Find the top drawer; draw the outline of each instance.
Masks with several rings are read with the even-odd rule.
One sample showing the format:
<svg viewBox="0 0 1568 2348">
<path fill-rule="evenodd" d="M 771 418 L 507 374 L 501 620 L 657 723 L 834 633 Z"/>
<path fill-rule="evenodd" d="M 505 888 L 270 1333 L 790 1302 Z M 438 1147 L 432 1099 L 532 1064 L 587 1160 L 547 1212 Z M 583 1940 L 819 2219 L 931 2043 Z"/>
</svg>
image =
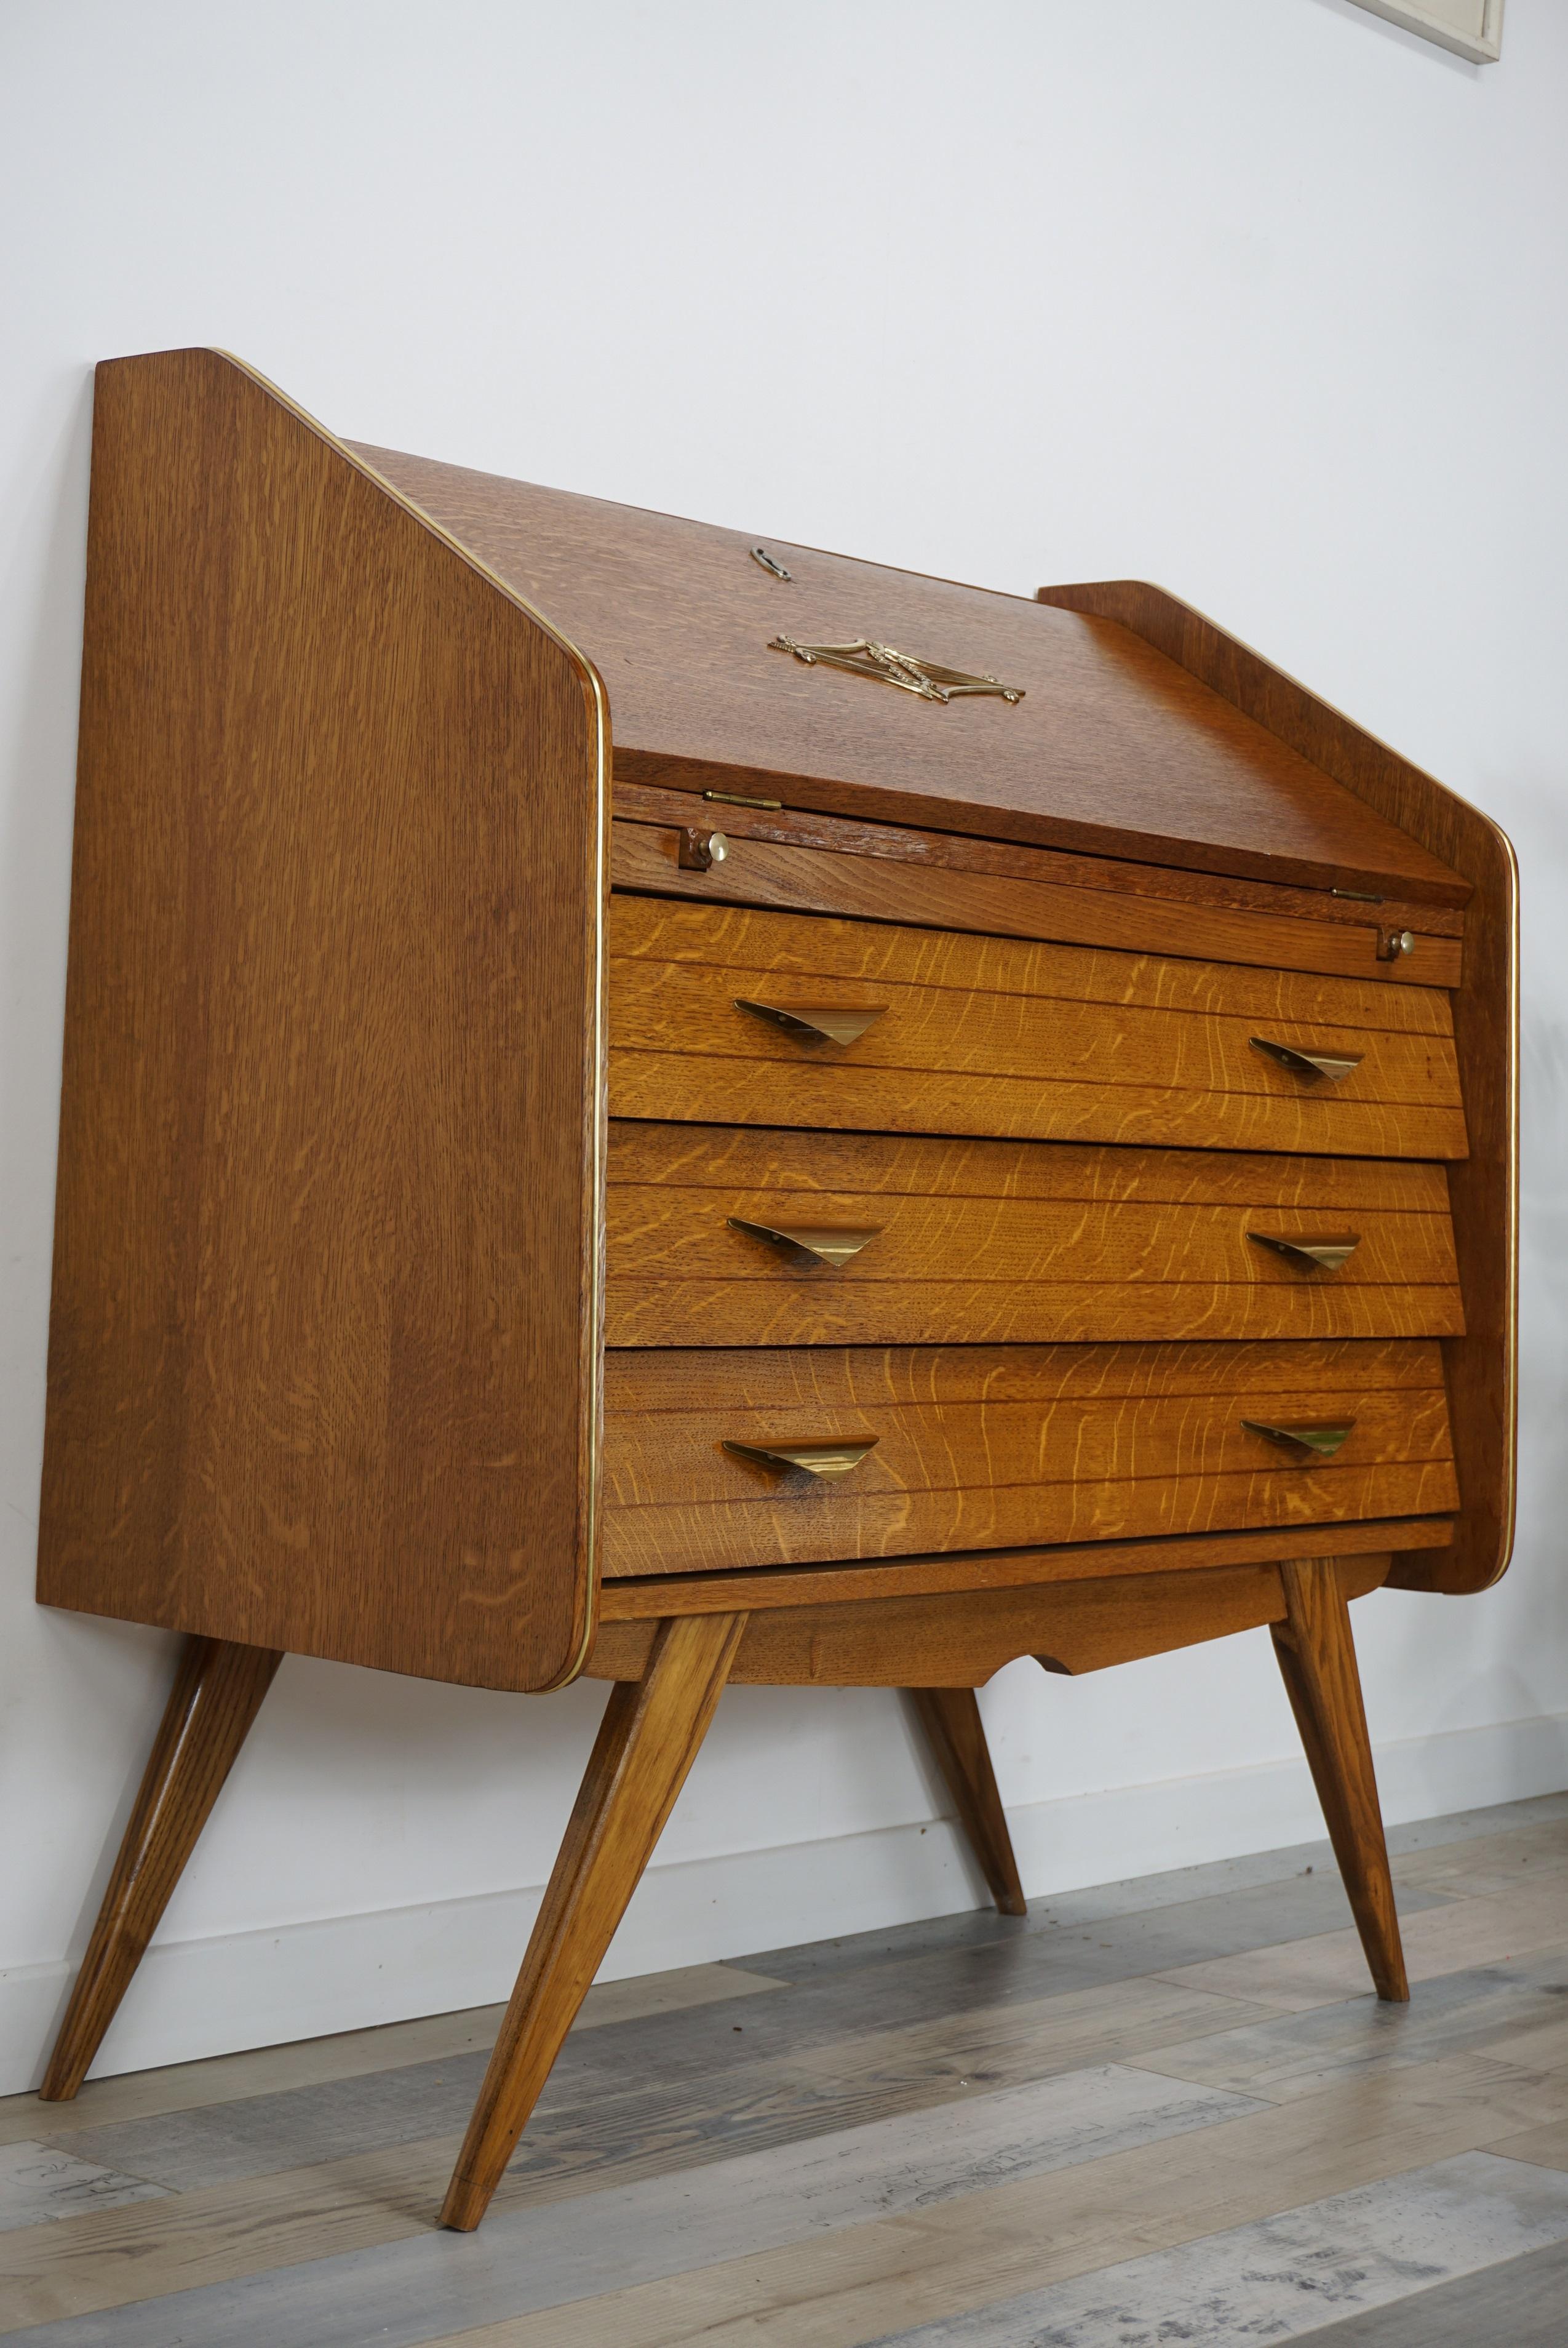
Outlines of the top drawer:
<svg viewBox="0 0 1568 2348">
<path fill-rule="evenodd" d="M 1462 1158 L 1468 1150 L 1447 996 L 1435 990 L 1091 949 L 616 895 L 610 909 L 610 1108 L 619 1117 L 1434 1159 Z"/>
</svg>

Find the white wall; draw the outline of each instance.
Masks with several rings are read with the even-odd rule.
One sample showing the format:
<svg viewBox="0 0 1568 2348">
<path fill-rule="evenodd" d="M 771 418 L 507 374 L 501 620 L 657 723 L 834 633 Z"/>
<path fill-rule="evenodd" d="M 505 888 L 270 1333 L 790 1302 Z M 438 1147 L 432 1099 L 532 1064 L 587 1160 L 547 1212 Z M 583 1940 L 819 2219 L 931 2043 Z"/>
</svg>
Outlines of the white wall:
<svg viewBox="0 0 1568 2348">
<path fill-rule="evenodd" d="M 1568 1136 L 1568 805 L 1562 789 L 1568 564 L 1564 436 L 1568 12 L 1558 0 L 1511 0 L 1503 63 L 1476 69 L 1337 0 L 794 0 L 787 8 L 712 0 L 12 0 L 0 23 L 5 283 L 0 289 L 0 1684 L 4 1685 L 0 2061 L 14 2085 L 34 2075 L 169 1678 L 169 1640 L 33 1608 L 32 1598 L 64 957 L 91 362 L 100 355 L 204 341 L 238 350 L 333 427 L 358 438 L 1021 592 L 1042 581 L 1132 573 L 1166 583 L 1486 807 L 1514 831 L 1526 876 L 1528 1102 L 1522 1544 L 1511 1581 L 1481 1602 L 1379 1596 L 1358 1612 L 1389 1813 L 1402 1817 L 1568 1784 L 1563 1347 L 1568 1248 L 1557 1184 Z M 592 1685 L 528 1702 L 292 1661 L 286 1665 L 105 2056 L 112 2068 L 475 2002 L 504 1993 L 602 1698 Z M 975 1896 L 891 1694 L 733 1691 L 610 1962 L 624 1972 L 973 1903 Z M 1072 1684 L 1015 1664 L 984 1698 L 1029 1881 L 1039 1890 L 1276 1843 L 1314 1831 L 1307 1786 L 1263 1634 Z"/>
</svg>

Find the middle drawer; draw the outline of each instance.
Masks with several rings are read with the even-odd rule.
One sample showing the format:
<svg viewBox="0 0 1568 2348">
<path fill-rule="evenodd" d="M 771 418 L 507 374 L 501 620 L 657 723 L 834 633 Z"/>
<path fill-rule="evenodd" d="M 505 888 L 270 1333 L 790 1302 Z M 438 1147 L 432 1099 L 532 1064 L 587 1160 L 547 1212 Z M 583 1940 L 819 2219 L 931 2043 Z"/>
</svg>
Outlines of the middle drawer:
<svg viewBox="0 0 1568 2348">
<path fill-rule="evenodd" d="M 610 1346 L 1071 1342 L 1122 1340 L 1434 1336 L 1463 1333 L 1445 1169 L 1436 1164 L 710 1127 L 616 1119 L 609 1131 L 607 1342 Z"/>
</svg>

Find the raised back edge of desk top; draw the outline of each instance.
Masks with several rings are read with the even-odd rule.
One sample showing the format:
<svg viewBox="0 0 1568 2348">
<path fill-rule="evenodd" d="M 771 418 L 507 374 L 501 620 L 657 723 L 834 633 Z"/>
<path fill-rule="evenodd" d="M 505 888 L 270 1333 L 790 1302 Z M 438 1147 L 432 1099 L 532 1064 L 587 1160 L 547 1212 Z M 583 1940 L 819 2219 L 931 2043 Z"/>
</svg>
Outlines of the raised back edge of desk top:
<svg viewBox="0 0 1568 2348">
<path fill-rule="evenodd" d="M 1463 877 L 1473 891 L 1467 913 L 1463 983 L 1453 994 L 1455 1041 L 1470 1139 L 1470 1155 L 1450 1168 L 1450 1189 L 1467 1334 L 1442 1341 L 1463 1512 L 1451 1550 L 1396 1555 L 1390 1584 L 1460 1594 L 1482 1590 L 1502 1575 L 1512 1553 L 1516 1499 L 1518 1219 L 1518 879 L 1512 844 L 1490 819 L 1175 597 L 1143 582 L 1113 581 L 1041 588 L 1041 602 L 1120 624 L 1276 736 Z"/>
</svg>

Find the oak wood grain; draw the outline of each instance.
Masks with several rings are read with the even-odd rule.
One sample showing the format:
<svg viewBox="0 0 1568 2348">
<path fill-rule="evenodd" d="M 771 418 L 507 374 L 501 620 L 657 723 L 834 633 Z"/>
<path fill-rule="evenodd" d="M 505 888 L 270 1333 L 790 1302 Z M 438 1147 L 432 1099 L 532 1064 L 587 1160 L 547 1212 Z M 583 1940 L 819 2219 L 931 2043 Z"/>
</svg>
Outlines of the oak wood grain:
<svg viewBox="0 0 1568 2348">
<path fill-rule="evenodd" d="M 612 827 L 611 877 L 617 888 L 716 902 L 843 914 L 976 932 L 1102 945 L 1263 966 L 1356 975 L 1375 982 L 1454 987 L 1462 974 L 1462 947 L 1458 939 L 1430 932 L 1427 917 L 1446 909 L 1410 909 L 1405 919 L 1335 922 L 1204 906 L 1059 883 L 882 860 L 737 836 L 725 808 L 712 810 L 728 840 L 727 856 L 704 872 L 679 863 L 682 831 L 618 820 Z M 1411 948 L 1389 959 L 1378 955 L 1381 928 L 1397 928 L 1412 938 Z"/>
<path fill-rule="evenodd" d="M 43 2101 L 70 2100 L 76 2096 L 150 1940 L 282 1659 L 278 1652 L 200 1637 L 188 1641 L 40 2091 Z"/>
<path fill-rule="evenodd" d="M 1409 1994 L 1354 1643 L 1341 1574 L 1333 1560 L 1293 1560 L 1278 1569 L 1286 1601 L 1285 1621 L 1273 1623 L 1274 1645 L 1378 1995 L 1388 2002 L 1407 2003 Z"/>
<path fill-rule="evenodd" d="M 838 1291 L 735 1280 L 671 1279 L 612 1282 L 607 1293 L 607 1339 L 611 1345 L 926 1344 L 1020 1342 L 1164 1341 L 1191 1334 L 1217 1338 L 1442 1336 L 1463 1328 L 1458 1288 L 1444 1285 L 1362 1284 L 1338 1290 L 1203 1281 L 1195 1276 L 1160 1282 L 1005 1280 L 884 1282 L 864 1277 Z"/>
<path fill-rule="evenodd" d="M 983 1684 L 1008 1663 L 1031 1653 L 1051 1673 L 1072 1676 L 1284 1620 L 1288 1607 L 1278 1565 L 1262 1563 L 1206 1570 L 1176 1577 L 1145 1575 L 1049 1586 L 1004 1586 L 980 1592 L 873 1599 L 772 1611 L 750 1617 L 728 1676 L 733 1684 L 969 1687 Z M 645 1670 L 660 1633 L 652 1622 L 600 1621 L 587 1668 L 589 1675 L 633 1680 Z M 1339 1560 L 1333 1570 L 1344 1596 L 1361 1596 L 1386 1579 L 1388 1556 L 1374 1554 Z"/>
<path fill-rule="evenodd" d="M 1441 1547 L 1450 1536 L 1450 1519 L 1439 1516 L 1222 1533 L 974 1551 L 951 1550 L 919 1558 L 897 1557 L 861 1565 L 824 1565 L 611 1579 L 601 1589 L 600 1622 L 662 1619 L 679 1613 L 827 1604 L 856 1599 L 1021 1586 L 1026 1583 L 1181 1573 L 1214 1567 L 1274 1562 L 1294 1555 L 1367 1556 L 1425 1546 Z"/>
<path fill-rule="evenodd" d="M 1444 1218 L 1449 1213 L 1448 1170 L 1430 1162 L 1054 1144 L 1043 1146 L 960 1137 L 933 1138 L 612 1119 L 608 1131 L 608 1185 L 671 1185 L 690 1192 L 770 1191 L 780 1196 L 794 1215 L 818 1216 L 825 1194 L 851 1191 L 869 1198 L 973 1200 L 980 1210 L 1020 1201 L 1112 1202 L 1180 1208 L 1226 1204 L 1244 1209 L 1355 1219 L 1373 1215 Z"/>
<path fill-rule="evenodd" d="M 609 1577 L 846 1560 L 947 1548 L 993 1548 L 1443 1512 L 1456 1505 L 1446 1401 L 1436 1345 L 1418 1342 L 1340 1344 L 618 1352 L 608 1358 L 603 1570 Z M 874 1441 L 854 1470 L 829 1481 L 734 1455 L 724 1445 Z M 1335 1457 L 1305 1464 L 1242 1424 L 1257 1417 L 1271 1425 L 1346 1423 L 1353 1430 Z"/>
<path fill-rule="evenodd" d="M 1452 1032 L 1452 1012 L 1445 992 L 1415 986 L 1390 988 L 1360 979 L 953 932 L 753 909 L 702 906 L 617 893 L 610 909 L 611 951 L 618 956 L 709 968 L 738 965 L 774 978 L 827 979 L 868 986 L 913 983 L 968 994 L 1047 999 L 1059 1003 L 1277 1021 L 1449 1041 Z"/>
<path fill-rule="evenodd" d="M 607 1197 L 607 1343 L 612 1345 L 771 1344 L 1447 1334 L 1463 1327 L 1441 1167 L 1167 1152 L 705 1128 L 614 1120 Z M 837 1265 L 757 1235 L 793 1221 L 875 1233 L 850 1261 Z M 1304 1270 L 1250 1235 L 1280 1237 L 1351 1233 L 1356 1250 L 1338 1271 Z M 1390 1196 L 1426 1206 L 1382 1208 Z"/>
<path fill-rule="evenodd" d="M 728 840 L 768 842 L 935 870 L 1038 882 L 1203 910 L 1242 911 L 1360 930 L 1380 925 L 1415 928 L 1434 938 L 1462 941 L 1467 915 L 1460 905 L 1420 904 L 1400 898 L 1256 880 L 1224 873 L 1032 847 L 964 832 L 938 831 L 830 816 L 794 808 L 713 798 L 698 815 L 689 791 L 631 783 L 617 776 L 612 804 L 618 823 L 683 829 L 696 820 L 723 829 Z"/>
<path fill-rule="evenodd" d="M 610 912 L 611 1110 L 621 1116 L 1233 1148 L 1272 1148 L 1434 1159 L 1462 1155 L 1467 1141 L 1443 995 L 1414 987 L 1379 991 L 1355 981 L 1147 958 L 717 907 L 684 907 L 617 895 Z M 740 1004 L 825 1002 L 880 1011 L 860 1037 L 845 1045 L 804 1042 Z M 1256 1035 L 1305 1051 L 1341 1052 L 1361 1063 L 1343 1081 L 1304 1080 L 1254 1047 Z"/>
<path fill-rule="evenodd" d="M 477 2226 L 661 1833 L 709 1725 L 746 1620 L 739 1614 L 673 1621 L 660 1631 L 638 1685 L 612 1692 L 447 2193 L 441 2218 L 445 2226 L 466 2232 Z"/>
<path fill-rule="evenodd" d="M 1506 1569 L 1512 1545 L 1516 1491 L 1519 1084 L 1518 879 L 1512 844 L 1490 819 L 1175 597 L 1141 582 L 1107 582 L 1040 590 L 1048 602 L 1113 623 L 1164 655 L 1465 876 L 1473 891 L 1471 950 L 1454 1006 L 1455 1046 L 1469 1116 L 1472 1149 L 1455 1195 L 1456 1236 L 1467 1323 L 1464 1338 L 1449 1340 L 1448 1365 L 1456 1413 L 1465 1505 L 1460 1539 L 1445 1559 L 1397 1559 L 1391 1580 L 1396 1585 L 1461 1592 L 1485 1588 Z"/>
<path fill-rule="evenodd" d="M 1171 661 L 1115 627 L 1035 603 L 802 548 L 780 549 L 793 582 L 776 582 L 751 561 L 749 536 L 363 446 L 360 454 L 589 651 L 603 671 L 615 711 L 618 775 L 680 788 L 728 788 L 787 798 L 794 806 L 1296 882 L 1359 886 L 1441 904 L 1463 904 L 1469 890 L 1446 866 Z M 868 636 L 974 673 L 993 673 L 1026 689 L 1020 704 L 979 698 L 940 708 L 871 682 L 801 664 L 769 646 L 779 633 L 822 644 Z"/>
<path fill-rule="evenodd" d="M 800 1064 L 783 1080 L 779 1066 L 759 1051 L 743 1057 L 621 1050 L 611 1052 L 610 1103 L 618 1116 L 776 1124 L 786 1117 L 804 1128 L 939 1133 L 1030 1139 L 1118 1139 L 1127 1145 L 1399 1155 L 1441 1159 L 1461 1158 L 1467 1145 L 1463 1113 L 1456 1107 L 1315 1097 L 1265 1099 L 1245 1094 L 982 1075 L 922 1073 L 917 1084 L 904 1069 Z"/>
<path fill-rule="evenodd" d="M 217 353 L 188 352 L 108 364 L 97 377 L 39 1593 L 46 1603 L 497 1688 L 542 1687 L 571 1675 L 588 1632 L 597 1385 L 603 709 L 587 663 L 259 379 Z"/>
<path fill-rule="evenodd" d="M 845 1478 L 800 1485 L 799 1499 L 808 1509 L 843 1495 L 921 1492 L 1154 1479 L 1188 1473 L 1246 1473 L 1272 1464 L 1275 1455 L 1246 1426 L 1241 1415 L 1254 1407 L 1242 1366 L 1233 1379 L 1216 1376 L 1212 1395 L 1142 1400 L 1066 1399 L 1048 1403 L 935 1398 L 921 1404 L 852 1413 L 760 1402 L 748 1395 L 742 1374 L 734 1400 L 703 1410 L 639 1412 L 617 1379 L 607 1416 L 606 1507 L 611 1512 L 679 1500 L 774 1508 L 796 1476 L 733 1457 L 722 1448 L 727 1430 L 747 1444 L 876 1437 L 876 1448 Z M 1350 1381 L 1319 1386 L 1306 1380 L 1256 1407 L 1282 1424 L 1354 1418 L 1354 1432 L 1340 1453 L 1301 1471 L 1311 1482 L 1345 1461 L 1426 1460 L 1448 1456 L 1447 1402 L 1442 1389 L 1369 1391 Z M 667 1356 L 636 1355 L 658 1381 Z"/>
</svg>

